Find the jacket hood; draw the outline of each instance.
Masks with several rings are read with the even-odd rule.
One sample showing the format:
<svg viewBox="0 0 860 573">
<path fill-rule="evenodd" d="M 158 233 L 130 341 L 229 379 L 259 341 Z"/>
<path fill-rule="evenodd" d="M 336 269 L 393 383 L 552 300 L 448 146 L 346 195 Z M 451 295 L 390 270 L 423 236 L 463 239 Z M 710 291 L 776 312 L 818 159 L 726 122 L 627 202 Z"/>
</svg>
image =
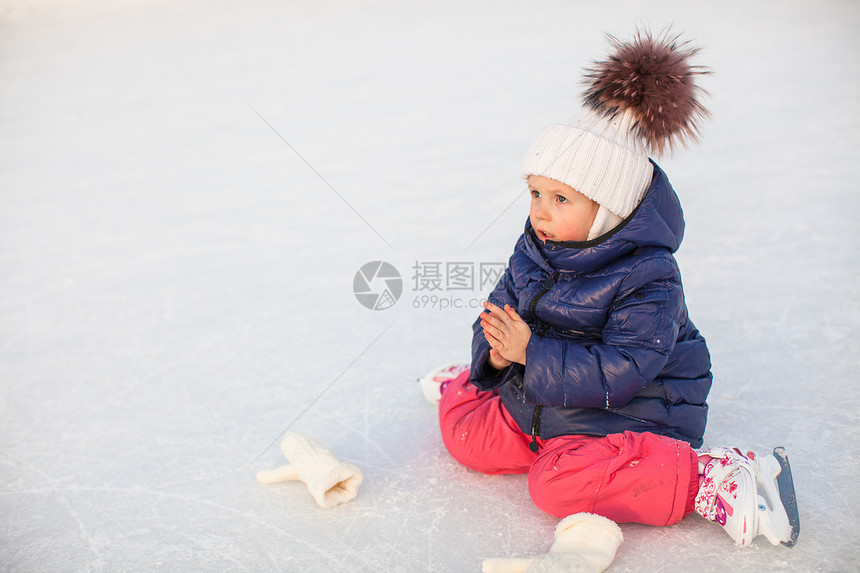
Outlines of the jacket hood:
<svg viewBox="0 0 860 573">
<path fill-rule="evenodd" d="M 654 169 L 651 183 L 643 199 L 635 210 L 615 228 L 592 240 L 580 242 L 572 241 L 562 242 L 552 241 L 540 242 L 527 218 L 524 235 L 525 249 L 531 259 L 549 272 L 555 271 L 581 273 L 592 272 L 639 248 L 646 247 L 661 247 L 675 253 L 683 239 L 684 227 L 683 212 L 678 197 L 663 171 L 652 161 Z"/>
</svg>

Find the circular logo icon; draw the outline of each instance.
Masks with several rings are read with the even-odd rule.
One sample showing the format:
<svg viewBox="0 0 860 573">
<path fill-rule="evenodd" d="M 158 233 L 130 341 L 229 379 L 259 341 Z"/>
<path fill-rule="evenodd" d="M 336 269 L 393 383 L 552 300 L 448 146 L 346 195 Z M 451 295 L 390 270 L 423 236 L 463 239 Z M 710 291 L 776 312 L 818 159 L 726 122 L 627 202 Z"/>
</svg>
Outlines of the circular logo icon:
<svg viewBox="0 0 860 573">
<path fill-rule="evenodd" d="M 403 286 L 401 276 L 395 267 L 389 263 L 382 261 L 372 261 L 365 264 L 356 272 L 353 283 L 353 291 L 357 300 L 365 307 L 372 310 L 384 310 L 393 306 L 402 294 Z"/>
</svg>

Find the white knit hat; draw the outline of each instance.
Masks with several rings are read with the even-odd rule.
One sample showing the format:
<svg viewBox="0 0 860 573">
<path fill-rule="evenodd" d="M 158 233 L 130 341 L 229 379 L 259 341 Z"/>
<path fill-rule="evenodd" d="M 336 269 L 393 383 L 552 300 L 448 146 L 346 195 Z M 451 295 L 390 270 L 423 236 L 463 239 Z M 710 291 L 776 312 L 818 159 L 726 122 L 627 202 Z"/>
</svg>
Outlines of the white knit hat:
<svg viewBox="0 0 860 573">
<path fill-rule="evenodd" d="M 665 150 L 698 138 L 698 121 L 709 115 L 695 96 L 702 90 L 693 83 L 694 76 L 709 73 L 705 68 L 689 66 L 688 59 L 697 53 L 696 49 L 678 41 L 678 36 L 670 36 L 668 30 L 656 38 L 647 32 L 639 31 L 631 42 L 625 43 L 608 36 L 615 50 L 607 61 L 596 62 L 586 75 L 588 88 L 584 94 L 585 111 L 577 118 L 567 123 L 550 125 L 534 142 L 526 155 L 522 171 L 524 179 L 534 174 L 562 182 L 599 204 L 599 209 L 587 239 L 595 239 L 615 227 L 635 210 L 649 188 L 654 169 L 648 157 L 649 150 L 659 155 Z"/>
<path fill-rule="evenodd" d="M 642 141 L 631 133 L 632 117 L 628 114 L 621 114 L 611 119 L 586 110 L 579 118 L 565 124 L 551 124 L 534 142 L 526 156 L 522 171 L 524 179 L 534 174 L 562 182 L 599 204 L 600 208 L 588 236 L 588 240 L 595 238 L 615 227 L 636 208 L 650 185 L 653 169 Z"/>
</svg>

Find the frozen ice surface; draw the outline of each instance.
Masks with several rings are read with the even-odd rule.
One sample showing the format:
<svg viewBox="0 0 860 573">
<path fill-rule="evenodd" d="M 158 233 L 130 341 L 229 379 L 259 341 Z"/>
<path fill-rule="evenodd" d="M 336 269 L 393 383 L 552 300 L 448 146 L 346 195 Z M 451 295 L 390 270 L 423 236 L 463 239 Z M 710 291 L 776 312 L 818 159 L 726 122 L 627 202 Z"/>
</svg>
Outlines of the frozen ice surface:
<svg viewBox="0 0 860 573">
<path fill-rule="evenodd" d="M 801 541 L 791 550 L 759 540 L 739 550 L 719 528 L 695 516 L 667 529 L 630 525 L 611 571 L 852 571 L 860 559 L 858 397 L 860 156 L 860 8 L 848 1 L 677 3 L 474 2 L 72 1 L 0 1 L 0 569 L 7 571 L 478 571 L 484 557 L 533 555 L 547 550 L 556 520 L 532 507 L 523 476 L 484 476 L 457 466 L 441 445 L 434 411 L 414 382 L 428 367 L 468 355 L 473 308 L 439 308 L 443 304 L 467 306 L 487 289 L 442 290 L 436 303 L 413 283 L 416 262 L 506 262 L 528 208 L 518 171 L 523 152 L 543 125 L 576 114 L 581 68 L 605 51 L 603 31 L 626 37 L 635 25 L 674 25 L 705 48 L 698 60 L 716 71 L 704 80 L 713 114 L 701 145 L 662 162 L 685 205 L 688 234 L 679 254 L 692 318 L 710 342 L 715 375 L 706 445 L 737 444 L 763 451 L 784 444 L 791 458 L 802 517 Z M 318 508 L 300 483 L 262 486 L 254 472 L 283 463 L 276 439 L 288 426 L 309 434 L 364 470 L 365 481 L 356 501 L 328 511 Z M 351 292 L 354 272 L 372 259 L 390 261 L 404 276 L 404 294 L 392 309 L 371 312 Z"/>
</svg>

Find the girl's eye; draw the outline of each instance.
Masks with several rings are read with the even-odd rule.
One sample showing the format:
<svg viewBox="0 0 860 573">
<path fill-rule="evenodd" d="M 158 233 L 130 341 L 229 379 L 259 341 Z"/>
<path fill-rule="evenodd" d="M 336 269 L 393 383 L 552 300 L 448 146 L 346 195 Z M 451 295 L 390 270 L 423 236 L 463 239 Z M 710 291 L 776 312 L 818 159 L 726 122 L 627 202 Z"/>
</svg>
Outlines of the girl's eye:
<svg viewBox="0 0 860 573">
<path fill-rule="evenodd" d="M 564 196 L 558 195 L 557 198 L 558 202 L 561 203 L 566 203 L 567 201 L 567 200 Z"/>
<path fill-rule="evenodd" d="M 531 192 L 533 197 L 536 198 L 540 198 L 541 196 L 538 190 L 532 190 Z"/>
</svg>

